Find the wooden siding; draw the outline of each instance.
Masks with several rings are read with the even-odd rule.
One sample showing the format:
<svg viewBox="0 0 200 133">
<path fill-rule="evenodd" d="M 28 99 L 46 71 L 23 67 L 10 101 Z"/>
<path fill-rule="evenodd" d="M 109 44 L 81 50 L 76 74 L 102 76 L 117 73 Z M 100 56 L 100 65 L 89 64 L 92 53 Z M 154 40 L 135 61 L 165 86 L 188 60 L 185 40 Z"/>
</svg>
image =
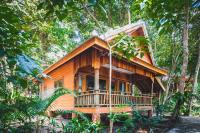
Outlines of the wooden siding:
<svg viewBox="0 0 200 133">
<path fill-rule="evenodd" d="M 120 68 L 130 71 L 137 74 L 142 75 L 149 77 L 153 77 L 154 73 L 150 72 L 144 68 L 137 66 L 132 63 L 122 59 L 119 59 L 115 57 L 113 57 L 112 60 L 112 65 L 117 67 Z M 109 64 L 109 60 L 108 56 L 102 56 L 100 60 L 101 61 L 101 65 Z"/>
<path fill-rule="evenodd" d="M 73 59 L 74 65 L 74 73 L 76 73 L 78 69 L 84 67 L 88 66 L 92 66 L 92 49 L 87 49 L 87 50 L 77 56 Z"/>
<path fill-rule="evenodd" d="M 45 90 L 42 87 L 42 91 L 49 91 L 47 90 L 49 89 L 53 89 L 54 87 L 54 83 L 56 80 L 63 79 L 64 82 L 63 87 L 64 87 L 70 90 L 74 90 L 74 62 L 72 61 L 70 61 L 68 62 L 62 66 L 55 70 L 48 74 L 52 78 L 48 78 L 44 79 L 44 83 L 43 81 L 44 86 L 46 86 Z M 63 109 L 68 109 L 66 110 L 73 109 L 74 107 L 74 97 L 70 95 L 65 95 L 60 97 L 54 102 L 53 102 L 50 108 L 50 110 Z"/>
<path fill-rule="evenodd" d="M 142 57 L 141 58 L 138 54 L 137 58 L 141 59 L 141 60 L 146 62 L 152 65 L 153 65 L 153 64 L 150 54 L 146 52 L 144 52 L 144 56 Z M 131 35 L 134 37 L 140 36 L 144 36 L 144 34 L 142 28 L 140 28 L 134 32 L 133 31 Z"/>
</svg>

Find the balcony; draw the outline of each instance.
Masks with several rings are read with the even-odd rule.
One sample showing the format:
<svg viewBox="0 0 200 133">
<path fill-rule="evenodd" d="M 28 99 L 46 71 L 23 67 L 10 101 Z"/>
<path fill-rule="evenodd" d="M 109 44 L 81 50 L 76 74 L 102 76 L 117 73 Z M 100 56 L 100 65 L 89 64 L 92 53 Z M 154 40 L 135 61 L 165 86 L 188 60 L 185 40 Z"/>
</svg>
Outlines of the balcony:
<svg viewBox="0 0 200 133">
<path fill-rule="evenodd" d="M 75 96 L 75 107 L 108 107 L 109 105 L 109 92 L 106 90 L 94 90 L 90 91 L 84 92 L 78 94 L 76 98 Z M 134 104 L 136 106 L 152 106 L 152 97 L 148 95 L 144 95 L 134 96 L 129 93 L 125 93 L 117 92 L 116 91 L 111 93 L 111 103 L 112 107 L 116 107 L 122 105 L 126 106 L 130 106 L 130 104 Z"/>
</svg>

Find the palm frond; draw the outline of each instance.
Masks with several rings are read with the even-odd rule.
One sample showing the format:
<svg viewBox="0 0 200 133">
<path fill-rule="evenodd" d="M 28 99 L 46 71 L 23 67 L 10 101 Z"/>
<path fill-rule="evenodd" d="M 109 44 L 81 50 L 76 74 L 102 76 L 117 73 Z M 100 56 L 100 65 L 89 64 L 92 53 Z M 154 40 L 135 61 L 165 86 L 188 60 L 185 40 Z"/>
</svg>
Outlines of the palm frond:
<svg viewBox="0 0 200 133">
<path fill-rule="evenodd" d="M 72 110 L 56 110 L 55 112 L 55 116 L 68 114 L 69 113 L 73 113 L 79 116 L 80 116 L 80 118 L 86 121 L 90 121 L 89 120 L 84 114 L 84 113 L 78 111 Z"/>
<path fill-rule="evenodd" d="M 43 100 L 39 98 L 39 99 L 34 100 L 36 101 L 32 101 L 34 102 L 29 104 L 31 104 L 29 109 L 29 113 L 34 116 L 34 115 L 39 114 L 43 114 L 47 109 L 55 100 L 61 96 L 66 95 L 64 94 L 68 94 L 73 95 L 73 92 L 65 88 L 58 88 L 51 97 L 48 98 Z"/>
</svg>

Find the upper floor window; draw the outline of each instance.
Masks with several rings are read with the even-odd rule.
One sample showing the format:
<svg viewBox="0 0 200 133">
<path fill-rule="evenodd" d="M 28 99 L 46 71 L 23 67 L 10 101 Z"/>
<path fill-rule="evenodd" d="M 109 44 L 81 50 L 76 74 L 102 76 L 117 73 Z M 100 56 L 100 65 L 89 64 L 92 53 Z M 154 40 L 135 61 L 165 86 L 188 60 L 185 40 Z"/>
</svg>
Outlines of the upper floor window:
<svg viewBox="0 0 200 133">
<path fill-rule="evenodd" d="M 63 79 L 61 79 L 54 82 L 54 88 L 58 88 L 63 87 Z"/>
<path fill-rule="evenodd" d="M 88 75 L 86 76 L 87 90 L 94 90 L 94 80 L 95 80 L 93 76 Z M 106 90 L 106 80 L 102 79 L 99 79 L 99 88 L 98 89 L 102 90 Z"/>
<path fill-rule="evenodd" d="M 93 90 L 94 88 L 94 77 L 89 75 L 87 75 L 86 78 L 87 90 Z"/>
<path fill-rule="evenodd" d="M 112 79 L 111 85 L 111 89 L 114 93 L 115 89 L 115 85 L 116 81 Z"/>
<path fill-rule="evenodd" d="M 120 87 L 120 92 L 123 93 L 125 92 L 125 86 L 126 88 L 125 83 L 126 82 L 121 82 L 120 80 L 119 89 Z"/>
<path fill-rule="evenodd" d="M 106 90 L 106 80 L 101 79 L 100 78 L 99 83 L 100 90 Z"/>
</svg>

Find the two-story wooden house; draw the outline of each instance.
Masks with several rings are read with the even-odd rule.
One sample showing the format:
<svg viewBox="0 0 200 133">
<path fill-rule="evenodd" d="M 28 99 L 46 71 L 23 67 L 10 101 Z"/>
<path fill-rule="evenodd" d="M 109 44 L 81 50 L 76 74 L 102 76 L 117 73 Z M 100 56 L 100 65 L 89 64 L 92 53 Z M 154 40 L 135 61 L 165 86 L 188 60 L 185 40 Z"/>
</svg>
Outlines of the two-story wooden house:
<svg viewBox="0 0 200 133">
<path fill-rule="evenodd" d="M 92 119 L 95 121 L 100 119 L 100 115 L 103 114 L 109 113 L 109 48 L 105 40 L 110 41 L 120 33 L 124 32 L 133 37 L 138 36 L 147 36 L 147 34 L 144 22 L 139 22 L 134 24 L 130 24 L 115 30 L 113 30 L 107 33 L 102 37 L 92 37 L 83 43 L 78 47 L 58 61 L 45 70 L 44 73 L 50 76 L 52 78 L 46 78 L 41 85 L 40 93 L 43 98 L 47 96 L 53 92 L 56 87 L 62 86 L 69 89 L 73 90 L 77 92 L 77 96 L 67 95 L 62 96 L 54 102 L 51 110 L 61 109 L 68 110 L 74 110 L 82 112 L 88 114 L 92 114 Z M 160 81 L 159 76 L 163 76 L 167 74 L 167 72 L 155 66 L 152 59 L 152 52 L 147 53 L 147 51 L 142 58 L 138 57 L 134 57 L 130 60 L 123 58 L 116 58 L 116 56 L 112 56 L 112 85 L 111 83 L 112 90 L 111 94 L 112 112 L 127 112 L 131 111 L 131 107 L 129 105 L 130 102 L 132 102 L 136 105 L 134 109 L 141 110 L 145 110 L 151 112 L 153 108 L 152 103 L 152 93 L 158 95 L 159 93 L 165 91 Z M 134 94 L 134 89 L 136 87 L 140 90 L 141 94 L 136 96 Z M 120 108 L 118 106 L 120 105 L 127 105 Z"/>
</svg>

